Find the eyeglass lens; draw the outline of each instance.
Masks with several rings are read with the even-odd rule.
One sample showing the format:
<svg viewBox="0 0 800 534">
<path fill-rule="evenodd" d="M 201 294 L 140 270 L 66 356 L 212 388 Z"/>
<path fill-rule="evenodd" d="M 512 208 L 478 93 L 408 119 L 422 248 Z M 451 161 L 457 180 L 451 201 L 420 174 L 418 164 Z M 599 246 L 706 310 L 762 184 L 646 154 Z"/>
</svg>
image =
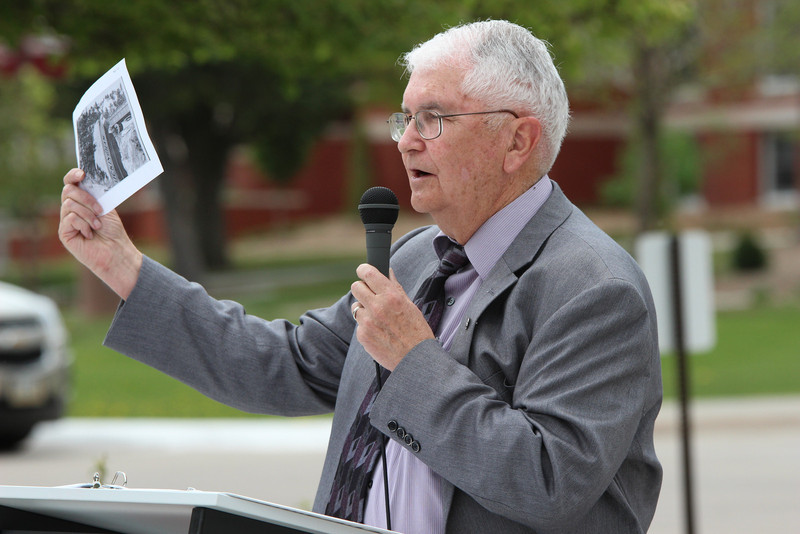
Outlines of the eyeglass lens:
<svg viewBox="0 0 800 534">
<path fill-rule="evenodd" d="M 441 134 L 440 129 L 441 123 L 437 113 L 429 111 L 420 111 L 415 116 L 417 127 L 421 136 L 426 139 L 432 139 L 437 137 Z"/>
<path fill-rule="evenodd" d="M 393 113 L 389 119 L 390 130 L 391 136 L 394 141 L 399 142 L 403 135 L 407 126 L 409 119 L 409 117 L 403 113 Z"/>
<path fill-rule="evenodd" d="M 433 139 L 437 137 L 441 134 L 441 124 L 439 116 L 435 111 L 418 111 L 413 117 L 402 113 L 395 113 L 391 115 L 389 120 L 392 139 L 399 143 L 411 119 L 415 121 L 419 134 L 425 139 Z"/>
</svg>

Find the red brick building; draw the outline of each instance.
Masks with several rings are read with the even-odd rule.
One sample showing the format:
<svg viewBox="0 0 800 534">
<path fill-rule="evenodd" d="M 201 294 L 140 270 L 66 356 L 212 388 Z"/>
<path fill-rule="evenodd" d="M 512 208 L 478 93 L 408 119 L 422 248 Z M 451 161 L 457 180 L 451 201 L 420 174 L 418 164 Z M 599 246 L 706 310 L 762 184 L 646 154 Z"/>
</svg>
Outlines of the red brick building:
<svg viewBox="0 0 800 534">
<path fill-rule="evenodd" d="M 703 97 L 683 98 L 671 108 L 666 118 L 667 127 L 689 133 L 698 143 L 702 157 L 700 189 L 693 203 L 701 209 L 744 208 L 748 210 L 797 210 L 800 206 L 800 91 L 797 83 L 775 80 L 759 86 L 736 100 L 713 100 Z M 349 125 L 335 125 L 313 148 L 306 164 L 286 186 L 273 185 L 248 159 L 244 150 L 233 154 L 229 162 L 225 200 L 228 234 L 234 236 L 268 229 L 276 224 L 314 219 L 353 210 L 364 188 L 381 184 L 395 191 L 403 208 L 410 209 L 407 179 L 396 144 L 390 137 L 385 121 L 390 111 L 380 110 L 363 118 L 366 134 L 360 162 L 356 163 L 353 130 Z M 569 132 L 550 176 L 557 181 L 572 200 L 583 207 L 599 206 L 601 185 L 617 172 L 618 161 L 630 133 L 630 123 L 625 113 L 594 110 L 577 110 L 573 114 Z M 131 234 L 138 239 L 164 241 L 166 236 L 156 182 L 124 203 L 119 209 Z M 63 251 L 55 236 L 57 211 L 55 207 L 43 225 L 42 240 L 36 244 L 36 255 L 51 256 Z M 31 236 L 11 235 L 11 256 L 25 255 Z"/>
</svg>

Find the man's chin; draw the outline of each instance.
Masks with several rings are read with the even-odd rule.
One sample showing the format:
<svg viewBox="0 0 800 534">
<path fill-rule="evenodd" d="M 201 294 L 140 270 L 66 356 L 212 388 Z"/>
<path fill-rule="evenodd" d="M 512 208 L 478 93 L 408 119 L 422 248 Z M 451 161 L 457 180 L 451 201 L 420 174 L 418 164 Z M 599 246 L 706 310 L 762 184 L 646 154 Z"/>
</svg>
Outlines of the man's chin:
<svg viewBox="0 0 800 534">
<path fill-rule="evenodd" d="M 430 212 L 429 205 L 428 207 L 429 202 L 426 202 L 425 198 L 419 195 L 412 191 L 410 199 L 410 203 L 412 208 L 418 213 L 423 214 L 429 214 Z"/>
</svg>

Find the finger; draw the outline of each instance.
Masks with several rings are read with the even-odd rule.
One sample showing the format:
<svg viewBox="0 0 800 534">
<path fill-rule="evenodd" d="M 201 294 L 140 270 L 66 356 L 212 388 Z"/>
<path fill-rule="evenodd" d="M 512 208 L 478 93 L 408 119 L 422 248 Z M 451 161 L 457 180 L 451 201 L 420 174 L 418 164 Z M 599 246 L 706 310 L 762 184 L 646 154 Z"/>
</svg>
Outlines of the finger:
<svg viewBox="0 0 800 534">
<path fill-rule="evenodd" d="M 389 284 L 389 279 L 384 275 L 374 266 L 365 263 L 358 266 L 356 270 L 357 276 L 372 289 L 376 294 L 386 290 L 391 284 Z"/>
<path fill-rule="evenodd" d="M 93 211 L 98 216 L 103 213 L 103 208 L 94 196 L 87 191 L 75 185 L 65 185 L 62 191 L 61 199 L 62 205 L 68 200 L 70 199 L 77 203 L 85 206 Z"/>
<path fill-rule="evenodd" d="M 70 212 L 62 217 L 59 229 L 59 234 L 62 239 L 70 239 L 78 234 L 80 234 L 87 239 L 92 239 L 94 235 L 91 225 L 85 220 L 81 218 L 74 212 Z"/>
<path fill-rule="evenodd" d="M 77 184 L 85 178 L 85 172 L 82 170 L 77 168 L 73 168 L 65 174 L 63 180 L 65 185 Z"/>
<path fill-rule="evenodd" d="M 72 183 L 68 183 L 63 186 L 62 191 L 62 202 L 66 198 L 75 194 L 80 195 L 80 192 L 86 193 L 88 194 L 85 190 L 78 185 Z"/>
<path fill-rule="evenodd" d="M 71 199 L 92 209 L 97 215 L 102 214 L 103 208 L 94 196 L 89 192 L 78 186 L 70 184 L 63 187 L 61 197 L 61 202 L 64 203 L 67 199 Z"/>
<path fill-rule="evenodd" d="M 84 171 L 77 168 L 73 168 L 64 176 L 63 180 L 65 185 L 62 191 L 62 201 L 69 195 L 77 195 L 79 202 L 81 197 L 87 198 L 88 202 L 83 202 L 89 205 L 93 204 L 99 209 L 95 209 L 98 213 L 102 213 L 102 208 L 93 196 L 78 185 L 85 179 L 86 175 Z"/>
<path fill-rule="evenodd" d="M 102 224 L 94 208 L 78 201 L 71 197 L 67 197 L 62 203 L 60 213 L 61 218 L 63 219 L 71 213 L 83 220 L 89 225 L 95 229 L 99 229 Z"/>
<path fill-rule="evenodd" d="M 360 280 L 352 283 L 351 286 L 351 292 L 357 303 L 364 303 L 361 305 L 367 305 L 369 300 L 374 296 L 374 293 L 365 282 Z"/>
<path fill-rule="evenodd" d="M 64 177 L 65 184 L 62 190 L 61 199 L 62 206 L 61 213 L 62 217 L 70 211 L 75 211 L 78 215 L 91 223 L 97 228 L 99 228 L 100 222 L 98 218 L 102 213 L 103 209 L 95 197 L 85 190 L 73 183 L 75 179 L 75 175 L 82 175 L 83 172 L 78 169 L 74 169 Z"/>
</svg>

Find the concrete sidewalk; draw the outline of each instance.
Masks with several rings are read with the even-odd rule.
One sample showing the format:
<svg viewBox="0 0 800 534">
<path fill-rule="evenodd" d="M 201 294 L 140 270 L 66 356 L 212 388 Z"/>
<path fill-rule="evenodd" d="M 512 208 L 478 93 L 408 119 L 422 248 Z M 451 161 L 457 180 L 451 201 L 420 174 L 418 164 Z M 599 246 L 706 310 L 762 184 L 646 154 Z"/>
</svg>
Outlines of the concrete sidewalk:
<svg viewBox="0 0 800 534">
<path fill-rule="evenodd" d="M 691 435 L 690 453 L 692 458 L 695 520 L 695 532 L 701 534 L 800 533 L 800 396 L 783 397 L 722 399 L 694 401 L 690 406 Z M 673 534 L 686 532 L 685 521 L 683 466 L 679 406 L 673 401 L 664 405 L 656 425 L 656 447 L 664 468 L 664 482 L 657 512 L 650 530 L 650 534 Z"/>
<path fill-rule="evenodd" d="M 138 419 L 69 419 L 42 425 L 20 451 L 0 453 L 0 485 L 60 485 L 88 482 L 99 463 L 105 467 L 110 478 L 116 470 L 126 471 L 130 487 L 142 488 L 197 489 L 229 492 L 296 507 L 309 508 L 314 497 L 330 426 L 328 417 L 296 420 L 268 419 L 202 420 Z M 696 534 L 800 533 L 800 396 L 694 401 L 691 411 L 695 501 Z M 655 534 L 678 534 L 685 533 L 679 411 L 677 404 L 667 402 L 656 424 L 656 445 L 665 472 L 662 494 L 650 533 Z"/>
</svg>

